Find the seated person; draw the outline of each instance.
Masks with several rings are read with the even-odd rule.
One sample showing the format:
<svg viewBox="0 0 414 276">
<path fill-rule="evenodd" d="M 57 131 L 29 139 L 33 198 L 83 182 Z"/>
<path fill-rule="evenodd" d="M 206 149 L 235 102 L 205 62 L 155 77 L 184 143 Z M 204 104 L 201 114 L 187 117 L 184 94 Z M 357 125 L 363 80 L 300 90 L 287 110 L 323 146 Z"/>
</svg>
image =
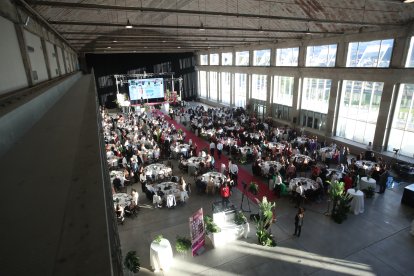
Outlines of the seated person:
<svg viewBox="0 0 414 276">
<path fill-rule="evenodd" d="M 117 178 L 114 178 L 113 182 L 113 186 L 116 192 L 120 191 L 123 187 L 122 183 L 120 178 L 116 177 Z"/>
<path fill-rule="evenodd" d="M 196 184 L 195 182 L 196 186 L 197 192 L 200 193 L 206 190 L 207 184 L 207 182 L 206 181 L 202 181 L 199 177 L 196 181 Z"/>
<path fill-rule="evenodd" d="M 118 204 L 117 204 L 115 209 L 115 213 L 117 217 L 117 219 L 121 221 L 122 223 L 124 220 L 124 209 Z"/>
<path fill-rule="evenodd" d="M 125 207 L 124 211 L 126 216 L 131 216 L 136 210 L 137 204 L 136 206 L 135 201 L 132 200 L 129 205 Z"/>
<path fill-rule="evenodd" d="M 131 193 L 132 201 L 136 204 L 134 205 L 138 205 L 139 194 L 138 193 L 135 189 L 132 189 Z"/>
</svg>

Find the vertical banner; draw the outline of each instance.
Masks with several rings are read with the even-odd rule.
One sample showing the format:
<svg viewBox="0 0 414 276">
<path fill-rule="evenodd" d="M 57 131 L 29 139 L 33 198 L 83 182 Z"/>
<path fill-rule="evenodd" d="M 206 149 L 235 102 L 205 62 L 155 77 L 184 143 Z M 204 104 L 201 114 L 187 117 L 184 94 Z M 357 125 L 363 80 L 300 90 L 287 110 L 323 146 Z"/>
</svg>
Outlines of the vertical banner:
<svg viewBox="0 0 414 276">
<path fill-rule="evenodd" d="M 199 210 L 192 215 L 189 219 L 190 232 L 192 245 L 192 255 L 194 256 L 196 255 L 198 250 L 204 246 L 205 242 L 205 234 L 204 225 L 203 214 L 203 210 L 201 207 Z"/>
</svg>

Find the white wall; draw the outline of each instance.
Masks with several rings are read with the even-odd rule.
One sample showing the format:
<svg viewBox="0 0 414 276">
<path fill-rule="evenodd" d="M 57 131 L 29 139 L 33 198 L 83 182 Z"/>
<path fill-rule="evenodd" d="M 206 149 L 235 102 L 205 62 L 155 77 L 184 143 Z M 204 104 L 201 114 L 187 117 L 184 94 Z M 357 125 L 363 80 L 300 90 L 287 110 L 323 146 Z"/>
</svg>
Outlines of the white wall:
<svg viewBox="0 0 414 276">
<path fill-rule="evenodd" d="M 61 75 L 62 75 L 66 74 L 66 70 L 64 66 L 64 62 L 62 54 L 62 50 L 58 45 L 57 47 L 57 52 L 59 61 L 59 65 L 61 73 Z"/>
<path fill-rule="evenodd" d="M 0 41 L 0 94 L 5 93 L 28 86 L 28 83 L 19 46 L 14 24 L 10 21 L 0 16 L 0 33 L 2 37 Z"/>
<path fill-rule="evenodd" d="M 31 66 L 32 71 L 33 83 L 38 83 L 47 80 L 48 78 L 47 70 L 40 37 L 29 32 L 24 29 L 24 35 L 26 42 L 27 48 L 26 50 L 28 54 Z M 34 78 L 34 71 L 38 72 L 37 73 L 37 79 Z M 29 47 L 33 47 L 34 51 L 29 50 Z"/>
<path fill-rule="evenodd" d="M 59 76 L 59 74 L 57 62 L 57 56 L 55 52 L 54 45 L 51 43 L 47 41 L 46 42 L 46 49 L 48 57 L 50 70 L 51 72 L 51 77 L 53 78 L 57 76 Z"/>
</svg>

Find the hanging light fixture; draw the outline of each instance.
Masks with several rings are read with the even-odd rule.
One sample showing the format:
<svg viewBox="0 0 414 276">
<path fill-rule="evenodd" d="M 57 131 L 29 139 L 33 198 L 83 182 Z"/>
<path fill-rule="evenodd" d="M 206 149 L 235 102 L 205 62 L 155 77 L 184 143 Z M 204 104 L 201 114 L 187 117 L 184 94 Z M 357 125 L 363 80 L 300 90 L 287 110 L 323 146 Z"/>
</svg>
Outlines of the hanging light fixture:
<svg viewBox="0 0 414 276">
<path fill-rule="evenodd" d="M 133 27 L 133 26 L 130 22 L 128 18 L 127 23 L 125 27 L 127 29 L 132 29 Z"/>
<path fill-rule="evenodd" d="M 264 32 L 263 27 L 261 25 L 259 28 L 259 32 L 262 33 Z"/>
<path fill-rule="evenodd" d="M 201 31 L 205 30 L 203 23 L 201 22 L 199 30 Z"/>
</svg>

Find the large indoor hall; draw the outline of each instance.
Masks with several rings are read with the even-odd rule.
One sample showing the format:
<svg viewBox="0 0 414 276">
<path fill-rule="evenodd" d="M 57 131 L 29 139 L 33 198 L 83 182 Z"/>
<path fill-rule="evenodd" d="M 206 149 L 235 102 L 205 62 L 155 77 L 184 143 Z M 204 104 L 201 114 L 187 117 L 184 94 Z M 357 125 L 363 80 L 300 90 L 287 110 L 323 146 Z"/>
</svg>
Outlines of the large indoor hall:
<svg viewBox="0 0 414 276">
<path fill-rule="evenodd" d="M 0 275 L 331 275 L 414 275 L 414 1 L 410 0 L 175 0 L 5 0 L 0 2 L 0 160 L 2 192 Z"/>
</svg>

